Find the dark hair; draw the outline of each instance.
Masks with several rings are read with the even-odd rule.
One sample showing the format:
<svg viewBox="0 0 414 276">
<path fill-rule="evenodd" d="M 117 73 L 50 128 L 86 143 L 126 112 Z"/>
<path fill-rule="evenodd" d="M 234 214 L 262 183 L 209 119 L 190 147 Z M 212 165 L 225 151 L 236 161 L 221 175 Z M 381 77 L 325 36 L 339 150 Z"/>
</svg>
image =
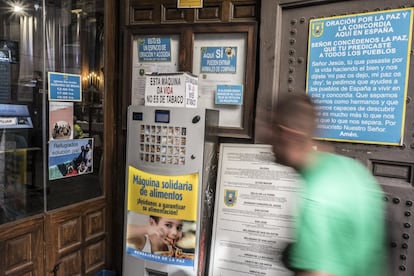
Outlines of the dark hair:
<svg viewBox="0 0 414 276">
<path fill-rule="evenodd" d="M 275 118 L 276 124 L 282 125 L 296 130 L 300 130 L 312 135 L 315 129 L 316 125 L 316 111 L 315 106 L 308 95 L 304 94 L 293 94 L 287 96 L 279 101 L 277 105 Z"/>
<path fill-rule="evenodd" d="M 150 218 L 152 219 L 158 224 L 160 217 L 156 216 L 152 216 L 151 214 Z"/>
</svg>

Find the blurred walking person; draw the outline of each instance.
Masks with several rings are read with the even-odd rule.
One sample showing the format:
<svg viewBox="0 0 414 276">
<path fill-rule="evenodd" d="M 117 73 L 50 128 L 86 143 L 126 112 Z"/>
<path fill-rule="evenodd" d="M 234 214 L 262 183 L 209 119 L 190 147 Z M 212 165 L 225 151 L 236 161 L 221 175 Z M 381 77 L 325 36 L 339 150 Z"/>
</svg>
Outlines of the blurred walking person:
<svg viewBox="0 0 414 276">
<path fill-rule="evenodd" d="M 385 204 L 381 187 L 367 168 L 355 160 L 341 155 L 316 150 L 313 137 L 316 126 L 316 116 L 315 107 L 307 94 L 292 95 L 280 101 L 276 110 L 274 140 L 273 146 L 277 162 L 294 168 L 300 175 L 303 181 L 303 192 L 298 211 L 296 224 L 295 241 L 284 252 L 284 262 L 287 267 L 295 272 L 296 276 L 380 276 L 387 275 L 385 242 Z"/>
</svg>

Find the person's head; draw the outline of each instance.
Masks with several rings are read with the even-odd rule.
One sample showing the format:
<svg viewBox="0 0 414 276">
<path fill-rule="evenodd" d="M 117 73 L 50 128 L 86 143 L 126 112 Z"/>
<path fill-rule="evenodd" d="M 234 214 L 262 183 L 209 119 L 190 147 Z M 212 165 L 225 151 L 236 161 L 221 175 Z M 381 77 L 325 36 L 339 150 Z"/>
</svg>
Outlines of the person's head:
<svg viewBox="0 0 414 276">
<path fill-rule="evenodd" d="M 297 170 L 299 170 L 308 164 L 308 154 L 306 154 L 312 150 L 312 139 L 316 126 L 316 114 L 315 107 L 310 98 L 304 94 L 299 94 L 295 95 L 290 95 L 279 102 L 276 109 L 274 130 L 273 149 L 278 163 L 292 167 Z"/>
<path fill-rule="evenodd" d="M 159 227 L 157 228 L 161 229 L 168 239 L 172 240 L 175 242 L 181 238 L 182 238 L 182 235 L 183 221 L 178 219 L 166 218 L 155 216 L 150 216 L 150 225 L 154 227 Z"/>
</svg>

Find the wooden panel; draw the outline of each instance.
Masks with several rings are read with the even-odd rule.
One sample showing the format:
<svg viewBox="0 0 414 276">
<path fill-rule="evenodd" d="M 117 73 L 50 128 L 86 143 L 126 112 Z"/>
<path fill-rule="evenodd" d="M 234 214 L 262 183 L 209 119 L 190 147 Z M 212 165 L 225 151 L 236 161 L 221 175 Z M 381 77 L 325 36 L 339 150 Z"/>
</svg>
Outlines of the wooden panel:
<svg viewBox="0 0 414 276">
<path fill-rule="evenodd" d="M 154 18 L 154 7 L 152 6 L 150 7 L 131 8 L 131 23 L 152 23 L 152 22 Z"/>
<path fill-rule="evenodd" d="M 90 213 L 85 216 L 85 229 L 86 227 L 85 240 L 87 241 L 91 239 L 100 235 L 103 235 L 105 231 L 105 224 L 104 226 L 105 219 L 103 210 L 102 209 L 95 212 Z"/>
<path fill-rule="evenodd" d="M 81 252 L 82 251 L 78 250 L 62 258 L 61 257 L 58 273 L 58 275 L 64 276 L 69 275 L 83 275 L 82 271 L 81 260 Z"/>
<path fill-rule="evenodd" d="M 27 272 L 23 274 L 18 273 L 20 274 L 17 275 L 22 276 L 30 276 L 37 275 L 35 274 L 31 271 Z"/>
<path fill-rule="evenodd" d="M 232 13 L 232 21 L 237 21 L 244 20 L 248 21 L 249 20 L 256 20 L 257 14 L 257 7 L 255 2 L 250 2 L 252 3 L 235 3 L 231 6 L 233 6 Z"/>
<path fill-rule="evenodd" d="M 119 67 L 121 60 L 118 58 L 121 52 L 119 47 L 121 34 L 124 34 L 120 30 L 118 21 L 123 25 L 123 21 L 128 19 L 119 20 L 119 9 L 124 10 L 124 2 L 113 0 L 105 1 L 104 23 L 104 32 L 105 36 L 104 43 L 104 70 L 105 74 L 103 100 L 104 112 L 104 133 L 103 170 L 101 176 L 103 180 L 104 191 L 107 202 L 106 214 L 110 218 L 103 223 L 107 233 L 109 232 L 106 250 L 105 260 L 109 263 L 115 264 L 114 271 L 121 271 L 122 256 L 117 255 L 110 245 L 112 242 L 113 238 L 109 229 L 111 229 L 111 224 L 123 224 L 118 222 L 119 216 L 113 211 L 120 209 L 117 204 L 111 204 L 118 201 L 113 199 L 120 193 L 118 191 L 122 185 L 118 185 L 114 180 L 114 175 L 117 175 L 117 170 L 112 168 L 119 168 L 116 158 L 117 154 L 116 147 L 118 143 L 117 137 L 118 135 L 116 117 L 112 114 L 117 114 L 119 109 L 118 105 L 120 96 L 123 91 L 120 91 L 118 82 L 120 78 Z M 117 220 L 112 221 L 112 213 Z M 113 235 L 118 239 L 123 235 Z M 115 242 L 116 245 L 120 243 Z"/>
<path fill-rule="evenodd" d="M 100 267 L 102 267 L 105 263 L 105 240 L 101 240 L 97 242 L 86 247 L 84 253 L 84 257 L 85 269 L 86 273 L 92 273 L 90 272 L 95 271 Z"/>
<path fill-rule="evenodd" d="M 213 23 L 226 22 L 245 22 L 258 21 L 258 9 L 259 1 L 249 0 L 207 0 L 203 1 L 203 8 L 177 9 L 177 0 L 155 0 L 151 1 L 145 0 L 140 1 L 136 0 L 131 0 L 127 2 L 130 19 L 126 24 L 150 24 L 173 23 L 182 23 L 180 24 L 199 22 L 209 22 Z"/>
<path fill-rule="evenodd" d="M 184 9 L 179 9 L 175 6 L 177 5 L 170 6 L 172 5 L 162 5 L 161 10 L 161 22 L 168 23 L 184 23 L 185 21 L 186 10 Z"/>
<path fill-rule="evenodd" d="M 9 224 L 0 225 L 0 275 L 43 275 L 43 257 L 44 253 L 43 244 L 43 216 L 36 216 L 29 219 L 18 222 L 14 222 L 13 225 Z"/>
<path fill-rule="evenodd" d="M 64 221 L 58 224 L 58 243 L 59 247 L 58 248 L 59 252 L 70 249 L 71 247 L 78 246 L 80 245 L 82 241 L 81 232 L 82 226 L 80 217 L 75 217 L 75 218 Z"/>
<path fill-rule="evenodd" d="M 50 234 L 45 236 L 46 247 L 48 253 L 46 257 L 46 270 L 51 271 L 55 270 L 61 275 L 93 275 L 93 273 L 105 267 L 105 263 L 106 257 L 105 253 L 107 237 L 106 238 L 105 202 L 105 198 L 100 198 L 51 212 L 46 215 L 46 226 Z"/>
<path fill-rule="evenodd" d="M 197 10 L 196 14 L 196 21 L 203 22 L 209 21 L 212 22 L 220 22 L 221 20 L 221 14 L 222 14 L 221 10 L 221 5 L 213 5 L 211 6 L 206 6 L 202 9 Z"/>
<path fill-rule="evenodd" d="M 20 266 L 25 266 L 31 264 L 31 251 L 32 237 L 31 233 L 26 233 L 22 235 L 8 240 L 7 240 L 5 245 L 6 249 L 5 251 L 6 255 L 5 265 L 10 269 Z"/>
<path fill-rule="evenodd" d="M 161 7 L 160 0 L 149 1 L 147 0 L 142 0 L 138 1 L 127 1 L 127 6 L 128 4 L 127 11 L 129 14 L 129 20 L 126 25 L 132 24 L 130 25 L 139 24 L 152 24 L 161 22 Z"/>
</svg>

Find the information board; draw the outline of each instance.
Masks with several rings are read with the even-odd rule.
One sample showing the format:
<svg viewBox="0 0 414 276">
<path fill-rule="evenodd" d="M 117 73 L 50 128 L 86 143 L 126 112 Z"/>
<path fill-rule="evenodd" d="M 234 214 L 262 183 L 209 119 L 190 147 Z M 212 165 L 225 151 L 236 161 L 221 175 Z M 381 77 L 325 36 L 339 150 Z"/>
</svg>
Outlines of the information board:
<svg viewBox="0 0 414 276">
<path fill-rule="evenodd" d="M 164 62 L 171 61 L 171 37 L 162 37 L 156 36 L 158 37 L 143 37 L 138 39 L 138 58 L 139 62 L 155 62 L 160 61 Z"/>
<path fill-rule="evenodd" d="M 217 85 L 215 100 L 215 104 L 241 105 L 243 102 L 243 85 Z"/>
<path fill-rule="evenodd" d="M 145 105 L 145 98 L 146 76 L 153 73 L 171 73 L 178 72 L 179 58 L 179 49 L 180 35 L 174 35 L 162 36 L 153 34 L 155 35 L 137 35 L 133 37 L 132 46 L 132 70 L 131 105 Z"/>
<path fill-rule="evenodd" d="M 197 107 L 198 89 L 198 77 L 188 73 L 182 72 L 177 73 L 163 74 L 151 74 L 146 76 L 145 95 L 145 106 L 151 106 L 178 107 L 195 108 Z"/>
<path fill-rule="evenodd" d="M 307 92 L 318 106 L 319 116 L 317 138 L 332 140 L 378 144 L 401 145 L 404 130 L 405 102 L 407 93 L 409 60 L 411 45 L 412 21 L 412 8 L 393 10 L 316 19 L 310 21 L 308 55 Z"/>
<path fill-rule="evenodd" d="M 231 144 L 221 143 L 216 196 L 212 243 L 209 271 L 210 276 L 222 275 L 231 276 L 247 275 L 258 276 L 281 276 L 294 275 L 281 264 L 281 254 L 287 243 L 293 241 L 293 234 L 295 206 L 299 197 L 300 190 L 297 174 L 290 168 L 275 163 L 271 145 Z"/>
<path fill-rule="evenodd" d="M 4 129 L 29 128 L 33 128 L 33 124 L 30 115 L 29 110 L 27 105 L 5 104 L 0 104 L 0 128 Z"/>
<path fill-rule="evenodd" d="M 224 97 L 220 97 L 221 91 L 217 96 L 217 89 L 226 85 L 243 85 L 243 97 L 245 96 L 246 90 L 246 66 L 248 49 L 247 48 L 247 37 L 246 33 L 197 33 L 194 38 L 193 59 L 192 73 L 199 76 L 198 90 L 199 98 L 199 106 L 211 109 L 218 109 L 220 112 L 219 127 L 238 129 L 243 128 L 243 123 L 244 109 L 246 105 L 242 104 L 226 104 L 220 101 Z"/>
<path fill-rule="evenodd" d="M 81 86 L 81 76 L 79 75 L 62 73 L 50 72 L 49 71 L 48 76 L 49 84 L 48 82 L 49 98 L 50 101 L 82 101 Z"/>
<path fill-rule="evenodd" d="M 236 73 L 237 49 L 238 48 L 233 46 L 231 47 L 202 47 L 201 52 L 200 73 Z"/>
</svg>

